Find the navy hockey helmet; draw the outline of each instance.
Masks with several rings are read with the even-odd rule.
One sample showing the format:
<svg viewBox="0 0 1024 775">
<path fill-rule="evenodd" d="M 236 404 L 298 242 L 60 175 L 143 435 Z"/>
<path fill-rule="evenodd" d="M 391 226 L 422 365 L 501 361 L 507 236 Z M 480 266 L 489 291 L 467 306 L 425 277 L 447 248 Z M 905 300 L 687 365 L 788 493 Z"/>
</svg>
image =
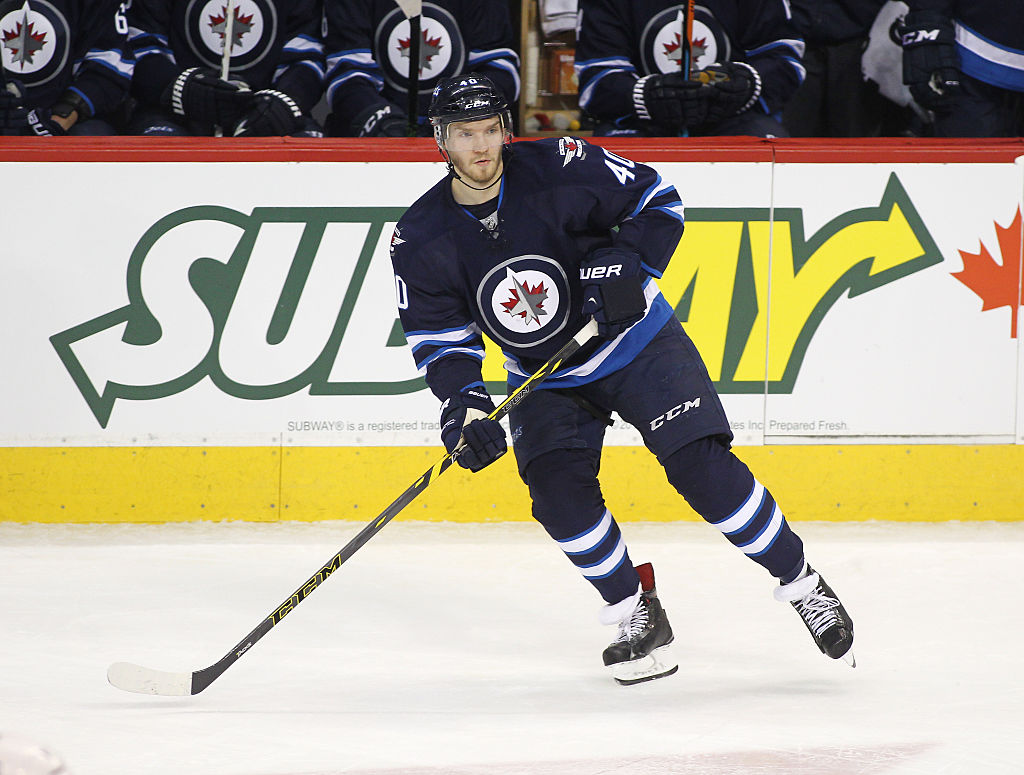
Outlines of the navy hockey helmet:
<svg viewBox="0 0 1024 775">
<path fill-rule="evenodd" d="M 442 79 L 435 87 L 427 114 L 433 128 L 435 139 L 444 159 L 449 160 L 444 146 L 448 126 L 453 123 L 480 120 L 496 116 L 500 118 L 507 143 L 512 137 L 512 118 L 508 101 L 488 77 L 473 73 Z"/>
</svg>

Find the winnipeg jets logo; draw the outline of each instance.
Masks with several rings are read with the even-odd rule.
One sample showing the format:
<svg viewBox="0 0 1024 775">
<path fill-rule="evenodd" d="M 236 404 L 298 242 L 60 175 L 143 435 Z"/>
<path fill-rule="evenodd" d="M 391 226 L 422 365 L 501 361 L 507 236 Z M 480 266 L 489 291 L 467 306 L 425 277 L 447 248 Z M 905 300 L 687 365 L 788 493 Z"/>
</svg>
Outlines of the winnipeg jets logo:
<svg viewBox="0 0 1024 775">
<path fill-rule="evenodd" d="M 68 23 L 63 14 L 48 1 L 40 0 L 14 2 L 9 0 L 0 3 L 0 63 L 7 72 L 22 81 L 27 86 L 40 86 L 53 78 L 63 70 L 68 60 L 68 44 L 69 38 Z"/>
<path fill-rule="evenodd" d="M 273 48 L 277 34 L 277 11 L 273 2 L 265 0 L 190 0 L 185 11 L 186 38 L 192 51 L 201 61 L 219 71 L 226 47 L 230 52 L 230 67 L 233 72 L 242 72 L 263 60 Z"/>
<path fill-rule="evenodd" d="M 423 2 L 422 8 L 418 66 L 419 90 L 421 94 L 430 94 L 440 78 L 459 75 L 465 69 L 467 50 L 459 25 L 449 11 L 431 2 Z M 406 92 L 409 79 L 413 40 L 410 22 L 398 6 L 380 20 L 374 32 L 373 54 L 381 69 L 381 74 L 387 84 L 397 91 Z"/>
<path fill-rule="evenodd" d="M 684 52 L 682 44 L 682 35 L 678 32 L 674 34 L 674 39 L 663 43 L 663 49 L 662 53 L 667 60 L 674 65 L 673 69 L 679 71 L 683 69 L 683 58 Z M 693 63 L 697 62 L 706 55 L 707 47 L 707 37 L 702 37 L 691 40 L 691 70 L 698 69 L 693 67 Z"/>
<path fill-rule="evenodd" d="M 10 52 L 11 70 L 24 69 L 26 65 L 32 65 L 36 54 L 43 49 L 47 39 L 47 33 L 35 30 L 35 23 L 29 20 L 28 10 L 26 6 L 21 20 L 17 20 L 13 29 L 2 31 L 3 46 Z"/>
<path fill-rule="evenodd" d="M 684 14 L 679 6 L 666 10 L 653 18 L 643 32 L 641 43 L 641 52 L 645 73 L 681 72 L 683 66 Z M 730 49 L 728 41 L 723 35 L 720 39 L 715 36 L 712 25 L 718 26 L 708 9 L 698 5 L 695 10 L 690 40 L 691 50 L 691 70 L 701 69 L 714 62 L 730 60 Z"/>
<path fill-rule="evenodd" d="M 245 14 L 240 12 L 239 4 L 233 4 L 231 10 L 231 25 L 228 24 L 229 14 L 228 5 L 222 3 L 219 12 L 210 14 L 208 21 L 211 32 L 215 35 L 220 37 L 222 46 L 230 45 L 231 49 L 240 48 L 245 37 L 252 31 L 254 13 Z M 231 29 L 231 39 L 230 44 L 225 42 L 225 38 L 228 33 L 229 25 Z"/>
<path fill-rule="evenodd" d="M 439 55 L 444 45 L 441 35 L 433 36 L 430 29 L 425 28 L 422 30 L 419 54 L 419 73 L 422 77 L 424 70 L 424 66 L 430 67 L 434 58 Z M 406 58 L 411 57 L 412 41 L 411 37 L 398 40 L 399 56 Z"/>
<path fill-rule="evenodd" d="M 563 156 L 563 167 L 566 166 L 576 158 L 583 159 L 586 157 L 584 141 L 576 138 L 566 136 L 559 139 L 559 144 L 558 146 L 559 154 Z"/>
<path fill-rule="evenodd" d="M 487 323 L 486 333 L 499 342 L 521 347 L 527 347 L 545 341 L 564 327 L 568 311 L 568 283 L 563 269 L 556 261 L 542 256 L 528 255 L 506 260 L 491 269 L 478 286 L 477 297 L 480 310 Z"/>
<path fill-rule="evenodd" d="M 514 317 L 519 317 L 526 324 L 536 323 L 539 328 L 542 324 L 541 317 L 546 317 L 550 314 L 544 308 L 544 304 L 548 296 L 548 292 L 543 282 L 531 286 L 528 280 L 521 279 L 509 268 L 507 272 L 509 299 L 501 304 L 506 313 Z"/>
</svg>

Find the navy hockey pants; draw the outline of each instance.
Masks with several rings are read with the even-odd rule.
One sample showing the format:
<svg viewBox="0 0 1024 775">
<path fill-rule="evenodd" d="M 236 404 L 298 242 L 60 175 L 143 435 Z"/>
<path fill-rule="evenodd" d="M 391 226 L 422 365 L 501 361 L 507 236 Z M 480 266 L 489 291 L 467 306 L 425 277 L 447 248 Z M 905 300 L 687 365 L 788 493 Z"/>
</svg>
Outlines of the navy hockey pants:
<svg viewBox="0 0 1024 775">
<path fill-rule="evenodd" d="M 787 579 L 801 569 L 804 549 L 770 494 L 730 450 L 731 435 L 722 405 L 696 349 L 677 321 L 671 320 L 631 364 L 605 378 L 567 391 L 539 389 L 510 413 L 510 426 L 520 474 L 530 489 L 534 517 L 608 603 L 615 603 L 635 593 L 639 581 L 617 523 L 605 503 L 598 479 L 606 423 L 592 409 L 613 411 L 640 431 L 646 445 L 659 459 L 671 484 L 705 520 L 719 528 L 730 542 L 776 577 Z M 574 392 L 590 404 L 588 409 L 572 398 Z"/>
</svg>

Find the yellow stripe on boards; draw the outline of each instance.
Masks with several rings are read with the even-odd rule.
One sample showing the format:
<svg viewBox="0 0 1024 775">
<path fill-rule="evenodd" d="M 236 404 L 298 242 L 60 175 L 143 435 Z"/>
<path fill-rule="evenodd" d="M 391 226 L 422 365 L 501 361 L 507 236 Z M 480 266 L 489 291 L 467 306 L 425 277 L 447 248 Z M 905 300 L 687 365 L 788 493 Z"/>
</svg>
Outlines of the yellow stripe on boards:
<svg viewBox="0 0 1024 775">
<path fill-rule="evenodd" d="M 0 521 L 62 523 L 144 522 L 151 523 L 206 520 L 295 521 L 342 520 L 370 521 L 438 461 L 439 447 L 300 447 L 0 448 Z M 735 448 L 761 482 L 772 491 L 787 517 L 793 520 L 866 521 L 1024 520 L 1024 445 L 957 446 L 953 445 L 789 445 Z M 402 512 L 399 518 L 435 521 L 488 522 L 531 519 L 528 495 L 511 453 L 477 475 L 453 465 Z M 618 520 L 666 521 L 698 518 L 668 484 L 656 459 L 641 447 L 609 447 L 604 450 L 601 477 L 607 503 Z"/>
</svg>

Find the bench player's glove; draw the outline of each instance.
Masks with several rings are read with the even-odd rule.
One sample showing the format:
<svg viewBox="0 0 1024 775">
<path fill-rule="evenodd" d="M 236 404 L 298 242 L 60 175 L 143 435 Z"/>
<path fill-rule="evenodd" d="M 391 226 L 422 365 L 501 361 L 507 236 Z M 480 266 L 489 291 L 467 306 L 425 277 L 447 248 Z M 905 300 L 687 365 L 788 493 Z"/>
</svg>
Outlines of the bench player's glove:
<svg viewBox="0 0 1024 775">
<path fill-rule="evenodd" d="M 351 135 L 361 137 L 403 137 L 407 135 L 407 128 L 408 120 L 404 113 L 389 104 L 373 106 L 362 113 L 353 121 L 349 131 Z"/>
<path fill-rule="evenodd" d="M 234 127 L 233 135 L 243 137 L 255 137 L 286 136 L 298 131 L 303 125 L 303 115 L 301 110 L 292 98 L 285 93 L 272 89 L 263 89 L 254 93 L 250 107 Z"/>
<path fill-rule="evenodd" d="M 643 76 L 635 83 L 632 92 L 634 107 L 638 118 L 650 121 L 660 126 L 675 130 L 679 130 L 685 127 L 694 127 L 705 123 L 707 119 L 708 102 L 706 94 L 701 94 L 701 83 L 684 78 L 682 72 Z"/>
<path fill-rule="evenodd" d="M 456 395 L 450 397 L 442 404 L 440 421 L 442 442 L 450 454 L 462 443 L 461 450 L 456 459 L 461 466 L 475 472 L 482 470 L 507 452 L 507 444 L 504 430 L 498 422 L 486 417 L 495 409 L 494 404 L 481 383 L 466 387 Z"/>
<path fill-rule="evenodd" d="M 707 123 L 717 123 L 725 119 L 745 112 L 755 104 L 760 96 L 762 84 L 759 72 L 751 65 L 741 62 L 727 62 L 723 64 L 713 63 L 696 74 L 695 78 L 704 88 L 700 93 L 705 95 L 708 103 L 707 116 Z"/>
<path fill-rule="evenodd" d="M 955 33 L 950 19 L 935 11 L 914 11 L 906 15 L 901 32 L 901 40 L 903 51 L 903 81 L 909 88 L 912 96 L 921 107 L 930 110 L 940 109 L 950 97 L 962 91 L 959 59 L 955 46 Z"/>
<path fill-rule="evenodd" d="M 598 335 L 605 339 L 614 339 L 642 318 L 646 311 L 646 302 L 642 285 L 646 275 L 642 268 L 640 255 L 636 252 L 613 247 L 596 249 L 581 264 L 580 276 L 583 284 L 583 316 L 593 316 L 598 324 Z"/>
<path fill-rule="evenodd" d="M 0 88 L 0 135 L 10 136 L 23 134 L 27 124 L 28 109 L 23 105 L 22 91 L 14 82 L 8 82 L 4 88 Z"/>
<path fill-rule="evenodd" d="M 223 80 L 213 71 L 195 67 L 184 70 L 164 91 L 161 100 L 176 116 L 208 126 L 234 127 L 252 105 L 253 93 L 247 88 L 236 83 Z"/>
</svg>

